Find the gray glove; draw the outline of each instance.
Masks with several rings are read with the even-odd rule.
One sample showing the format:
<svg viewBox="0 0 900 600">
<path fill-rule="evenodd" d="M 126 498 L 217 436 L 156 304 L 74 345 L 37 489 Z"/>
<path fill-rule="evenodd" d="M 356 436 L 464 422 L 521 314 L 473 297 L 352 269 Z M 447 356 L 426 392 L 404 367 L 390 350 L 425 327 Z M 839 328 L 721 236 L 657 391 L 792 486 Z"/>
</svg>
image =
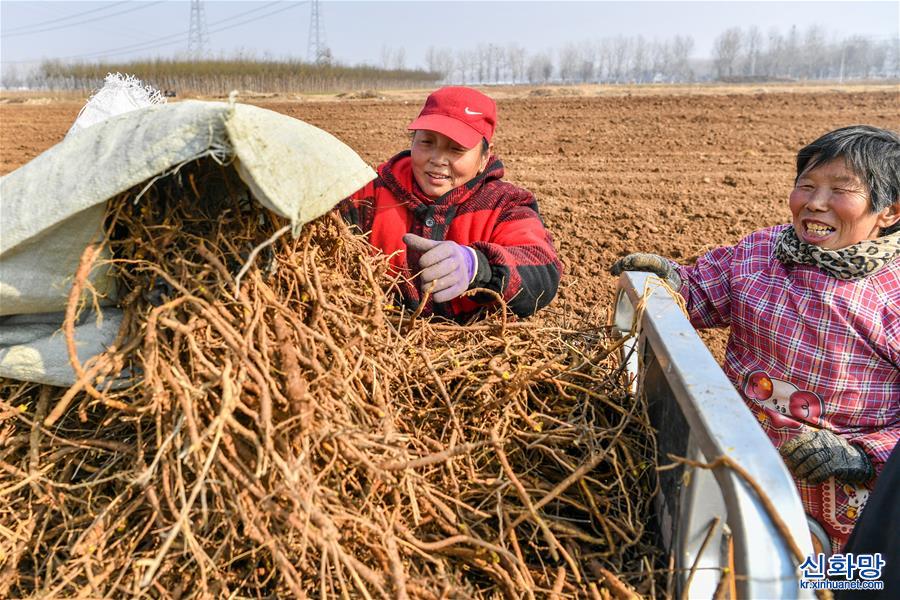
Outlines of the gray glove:
<svg viewBox="0 0 900 600">
<path fill-rule="evenodd" d="M 829 430 L 809 430 L 782 445 L 779 450 L 785 462 L 795 477 L 813 484 L 817 484 L 832 476 L 840 482 L 853 484 L 865 482 L 874 476 L 875 472 L 869 459 L 862 449 L 851 444 L 842 437 Z"/>
<path fill-rule="evenodd" d="M 678 291 L 682 285 L 682 281 L 674 266 L 670 261 L 663 257 L 658 255 L 646 253 L 633 253 L 619 259 L 610 267 L 610 274 L 617 276 L 624 271 L 633 271 L 650 272 L 655 274 L 661 278 L 666 280 L 673 289 Z"/>
</svg>

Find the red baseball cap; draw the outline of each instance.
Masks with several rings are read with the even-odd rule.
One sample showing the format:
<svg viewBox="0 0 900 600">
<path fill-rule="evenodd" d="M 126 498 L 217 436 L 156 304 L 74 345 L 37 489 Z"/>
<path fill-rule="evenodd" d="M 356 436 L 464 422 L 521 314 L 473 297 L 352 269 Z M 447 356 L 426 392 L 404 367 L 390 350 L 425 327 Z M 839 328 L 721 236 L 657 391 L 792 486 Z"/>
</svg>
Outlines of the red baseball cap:
<svg viewBox="0 0 900 600">
<path fill-rule="evenodd" d="M 445 135 L 466 148 L 471 148 L 479 144 L 482 138 L 490 142 L 496 126 L 496 104 L 490 97 L 472 88 L 457 86 L 448 86 L 431 93 L 428 97 L 419 115 L 409 126 L 409 130 L 427 129 Z"/>
</svg>

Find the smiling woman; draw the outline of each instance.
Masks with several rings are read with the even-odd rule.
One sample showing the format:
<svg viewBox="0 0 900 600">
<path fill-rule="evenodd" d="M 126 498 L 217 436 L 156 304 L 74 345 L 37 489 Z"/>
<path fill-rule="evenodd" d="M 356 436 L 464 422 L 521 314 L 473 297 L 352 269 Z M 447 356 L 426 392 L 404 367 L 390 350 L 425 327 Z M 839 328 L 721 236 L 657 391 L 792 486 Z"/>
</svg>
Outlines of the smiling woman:
<svg viewBox="0 0 900 600">
<path fill-rule="evenodd" d="M 343 202 L 340 209 L 346 220 L 368 235 L 373 246 L 390 257 L 404 304 L 424 315 L 436 315 L 462 322 L 471 320 L 498 306 L 498 298 L 515 314 L 525 318 L 546 305 L 555 297 L 562 269 L 549 233 L 545 229 L 533 194 L 501 180 L 505 167 L 492 153 L 491 141 L 496 125 L 496 105 L 490 97 L 468 87 L 444 87 L 429 95 L 418 117 L 407 128 L 413 132 L 410 150 L 403 151 L 378 168 L 378 178 Z"/>
<path fill-rule="evenodd" d="M 852 126 L 827 133 L 798 152 L 796 183 L 789 200 L 793 223 L 757 231 L 734 246 L 718 248 L 700 257 L 694 266 L 679 266 L 655 255 L 633 254 L 617 261 L 612 270 L 645 270 L 667 278 L 682 293 L 695 328 L 731 326 L 724 368 L 792 472 L 807 512 L 826 529 L 836 552 L 846 540 L 881 469 L 900 437 L 900 276 L 900 136 L 891 131 L 865 126 Z"/>
<path fill-rule="evenodd" d="M 794 228 L 803 241 L 827 249 L 840 249 L 896 231 L 900 226 L 900 204 L 896 196 L 891 197 L 891 160 L 897 161 L 898 156 L 884 153 L 885 146 L 896 140 L 891 132 L 863 126 L 856 126 L 836 130 L 827 134 L 806 148 L 798 155 L 797 178 L 790 200 Z"/>
<path fill-rule="evenodd" d="M 414 177 L 424 193 L 433 200 L 469 181 L 484 170 L 489 158 L 490 149 L 480 145 L 465 148 L 450 138 L 435 131 L 421 129 L 414 132 L 411 147 L 411 158 Z"/>
<path fill-rule="evenodd" d="M 782 260 L 804 264 L 814 264 L 838 279 L 856 279 L 880 268 L 895 258 L 898 251 L 900 223 L 900 204 L 898 174 L 900 139 L 894 132 L 865 126 L 853 126 L 832 131 L 801 150 L 797 159 L 797 178 L 789 203 L 794 223 L 779 236 L 775 254 Z"/>
<path fill-rule="evenodd" d="M 879 237 L 881 231 L 897 220 L 897 204 L 892 205 L 878 212 L 872 210 L 867 187 L 842 159 L 834 159 L 826 163 L 808 169 L 801 174 L 790 197 L 790 206 L 793 217 L 794 230 L 802 241 L 827 249 L 840 249 L 867 240 Z"/>
</svg>

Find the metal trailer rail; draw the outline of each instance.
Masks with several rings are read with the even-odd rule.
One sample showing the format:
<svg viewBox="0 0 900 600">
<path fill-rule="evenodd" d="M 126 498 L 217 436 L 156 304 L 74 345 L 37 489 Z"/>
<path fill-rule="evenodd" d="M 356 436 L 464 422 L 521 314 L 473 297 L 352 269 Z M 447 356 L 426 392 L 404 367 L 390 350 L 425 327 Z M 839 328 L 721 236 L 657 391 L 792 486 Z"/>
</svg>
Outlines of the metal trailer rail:
<svg viewBox="0 0 900 600">
<path fill-rule="evenodd" d="M 639 336 L 626 342 L 622 353 L 635 380 L 634 393 L 647 396 L 651 421 L 658 432 L 658 456 L 660 464 L 669 464 L 667 453 L 708 463 L 724 454 L 743 467 L 769 496 L 804 556 L 813 553 L 807 521 L 796 487 L 776 450 L 671 295 L 651 280 L 639 328 Z M 676 584 L 678 597 L 713 598 L 722 578 L 723 569 L 733 564 L 736 597 L 748 599 L 812 598 L 812 592 L 799 587 L 799 568 L 782 534 L 777 529 L 750 485 L 728 467 L 709 469 L 682 467 L 660 472 L 660 493 L 656 500 L 656 514 L 665 551 L 675 552 Z M 651 273 L 625 272 L 620 276 L 614 318 L 616 329 L 627 335 Z"/>
</svg>

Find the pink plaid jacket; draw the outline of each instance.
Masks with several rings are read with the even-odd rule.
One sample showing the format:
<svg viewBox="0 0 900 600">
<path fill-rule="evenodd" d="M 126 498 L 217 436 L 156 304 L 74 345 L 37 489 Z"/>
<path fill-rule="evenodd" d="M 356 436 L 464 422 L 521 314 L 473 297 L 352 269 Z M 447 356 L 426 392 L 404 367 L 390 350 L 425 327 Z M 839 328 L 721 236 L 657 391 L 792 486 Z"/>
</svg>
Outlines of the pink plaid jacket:
<svg viewBox="0 0 900 600">
<path fill-rule="evenodd" d="M 734 246 L 718 248 L 699 258 L 693 267 L 678 266 L 692 324 L 699 328 L 731 326 L 724 369 L 776 447 L 809 428 L 828 428 L 865 450 L 878 473 L 900 437 L 900 260 L 896 260 L 874 274 L 856 281 L 841 281 L 811 265 L 784 265 L 774 258 L 774 244 L 784 225 L 754 232 Z M 860 487 L 842 484 L 832 478 L 816 486 L 796 482 L 807 512 L 819 521 L 831 535 L 835 552 L 844 544 L 874 482 Z"/>
</svg>

